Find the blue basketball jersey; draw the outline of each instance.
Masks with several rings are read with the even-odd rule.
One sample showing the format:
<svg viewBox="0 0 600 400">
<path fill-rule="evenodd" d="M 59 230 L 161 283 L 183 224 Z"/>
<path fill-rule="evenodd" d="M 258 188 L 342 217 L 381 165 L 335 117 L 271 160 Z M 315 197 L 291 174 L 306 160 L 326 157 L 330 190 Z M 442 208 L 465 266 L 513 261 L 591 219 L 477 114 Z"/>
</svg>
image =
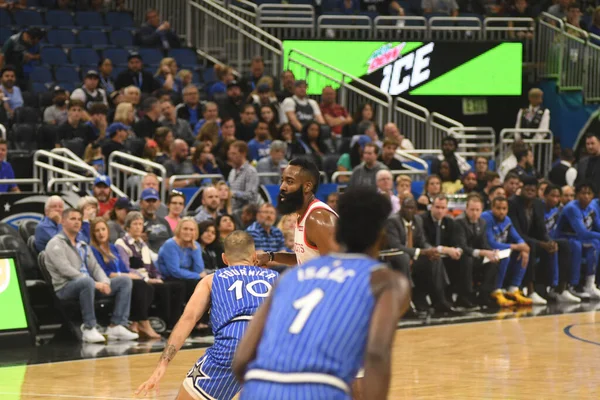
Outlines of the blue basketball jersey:
<svg viewBox="0 0 600 400">
<path fill-rule="evenodd" d="M 256 358 L 249 366 L 247 380 L 258 379 L 276 383 L 277 379 L 256 378 L 256 373 L 267 371 L 270 377 L 296 373 L 324 374 L 333 377 L 343 385 L 349 386 L 363 362 L 370 321 L 375 302 L 370 285 L 370 278 L 373 271 L 386 267 L 381 262 L 360 254 L 333 254 L 328 256 L 312 259 L 283 276 L 277 285 Z M 245 388 L 242 392 L 242 398 L 254 398 Z"/>
</svg>

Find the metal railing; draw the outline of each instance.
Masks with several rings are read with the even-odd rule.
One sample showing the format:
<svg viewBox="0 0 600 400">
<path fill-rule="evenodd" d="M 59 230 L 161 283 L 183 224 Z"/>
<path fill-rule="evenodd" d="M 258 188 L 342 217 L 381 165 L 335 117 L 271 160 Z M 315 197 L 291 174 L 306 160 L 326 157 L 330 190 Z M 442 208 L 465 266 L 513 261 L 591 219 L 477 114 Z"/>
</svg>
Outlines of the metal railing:
<svg viewBox="0 0 600 400">
<path fill-rule="evenodd" d="M 16 178 L 14 179 L 0 179 L 0 185 L 4 185 L 15 184 L 18 186 L 20 184 L 32 184 L 33 186 L 35 191 L 37 191 L 35 188 L 39 187 L 40 184 L 41 186 L 41 180 L 37 178 Z"/>
<path fill-rule="evenodd" d="M 518 41 L 522 43 L 523 47 L 523 60 L 524 64 L 533 64 L 535 61 L 535 44 L 534 35 L 536 27 L 535 20 L 531 18 L 493 17 L 484 18 L 483 25 L 483 39 L 486 40 L 506 42 L 511 41 Z"/>
<path fill-rule="evenodd" d="M 600 79 L 597 78 L 600 76 L 600 37 L 593 34 L 589 34 L 588 49 L 586 53 L 586 60 L 585 62 L 587 67 L 584 76 L 583 84 L 584 90 L 585 100 L 589 102 L 600 102 Z"/>
<path fill-rule="evenodd" d="M 395 16 L 379 16 L 374 19 L 373 38 L 379 40 L 410 41 L 420 41 L 427 37 L 428 33 L 428 27 L 426 18 L 415 16 L 407 16 L 403 17 Z"/>
<path fill-rule="evenodd" d="M 482 19 L 475 17 L 432 17 L 428 19 L 428 38 L 432 40 L 459 40 L 463 41 L 467 40 L 472 41 L 481 39 L 482 23 Z"/>
<path fill-rule="evenodd" d="M 157 163 L 119 151 L 115 151 L 110 154 L 108 161 L 108 174 L 113 183 L 123 188 L 126 193 L 126 197 L 133 199 L 138 198 L 141 191 L 141 179 L 150 172 L 154 173 L 157 176 L 160 185 L 160 195 L 162 203 L 166 201 L 166 192 L 167 188 L 165 184 L 167 177 L 167 173 L 165 167 L 161 164 Z M 146 167 L 143 169 L 137 167 L 139 166 Z"/>
<path fill-rule="evenodd" d="M 173 186 L 176 181 L 187 180 L 201 181 L 205 179 L 217 179 L 226 181 L 225 177 L 221 174 L 190 174 L 186 175 L 173 175 L 168 179 L 169 187 L 173 187 Z"/>
<path fill-rule="evenodd" d="M 414 176 L 416 180 L 422 180 L 417 178 L 426 177 L 428 173 L 427 171 L 417 170 L 391 170 L 392 175 L 394 178 L 399 175 L 405 175 Z M 337 171 L 332 174 L 331 183 L 336 183 L 340 177 L 348 176 L 352 176 L 352 171 Z"/>
<path fill-rule="evenodd" d="M 400 150 L 396 150 L 396 155 L 401 157 L 404 160 L 415 162 L 421 165 L 422 169 L 416 168 L 410 165 L 403 163 L 404 167 L 412 171 L 428 171 L 428 165 L 426 161 L 416 156 L 410 151 Z"/>
<path fill-rule="evenodd" d="M 229 3 L 228 8 L 232 13 L 245 20 L 253 24 L 257 24 L 257 18 L 258 6 L 254 3 L 250 1 L 246 0 L 234 0 Z"/>
<path fill-rule="evenodd" d="M 397 124 L 399 131 L 412 142 L 415 147 L 422 148 L 426 146 L 430 134 L 429 129 L 430 117 L 430 113 L 428 109 L 398 96 L 395 100 L 395 104 L 392 116 L 393 122 Z"/>
<path fill-rule="evenodd" d="M 457 153 L 463 157 L 475 157 L 482 156 L 489 159 L 494 158 L 496 146 L 496 134 L 494 129 L 490 127 L 453 127 L 449 129 L 449 134 L 458 140 L 459 144 L 458 145 Z"/>
<path fill-rule="evenodd" d="M 317 28 L 318 36 L 345 40 L 366 40 L 371 38 L 373 29 L 373 21 L 369 16 L 363 15 L 336 15 L 326 14 L 318 17 L 317 22 Z"/>
<path fill-rule="evenodd" d="M 310 5 L 288 4 L 261 4 L 258 8 L 257 17 L 256 21 L 258 26 L 267 32 L 281 39 L 313 39 L 315 36 L 315 18 L 316 16 L 314 8 Z"/>
<path fill-rule="evenodd" d="M 450 129 L 454 127 L 461 128 L 465 126 L 458 121 L 435 112 L 431 112 L 429 120 L 429 133 L 426 138 L 426 143 L 425 148 L 430 148 L 437 149 L 441 148 L 443 138 L 450 133 Z"/>
<path fill-rule="evenodd" d="M 545 131 L 529 129 L 503 129 L 500 133 L 498 152 L 498 165 L 512 153 L 512 145 L 518 139 L 517 134 L 531 133 L 539 137 L 529 138 L 522 138 L 523 141 L 531 146 L 534 156 L 535 167 L 538 172 L 545 174 L 550 170 L 552 162 L 553 138 L 553 133 L 549 130 Z M 543 135 L 546 137 L 541 137 L 538 135 Z"/>
<path fill-rule="evenodd" d="M 160 15 L 161 19 L 170 23 L 171 27 L 178 35 L 182 35 L 186 30 L 186 17 L 185 13 L 187 0 L 126 0 L 125 4 L 126 8 L 133 11 L 134 20 L 138 26 L 145 23 L 145 16 L 148 9 L 156 9 Z"/>
</svg>

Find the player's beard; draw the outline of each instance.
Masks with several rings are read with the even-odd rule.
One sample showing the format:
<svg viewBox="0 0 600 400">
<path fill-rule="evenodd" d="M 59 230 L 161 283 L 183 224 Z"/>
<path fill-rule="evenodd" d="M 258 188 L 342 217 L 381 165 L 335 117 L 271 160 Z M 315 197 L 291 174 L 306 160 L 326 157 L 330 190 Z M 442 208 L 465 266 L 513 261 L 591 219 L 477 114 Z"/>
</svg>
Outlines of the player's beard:
<svg viewBox="0 0 600 400">
<path fill-rule="evenodd" d="M 303 185 L 301 185 L 299 189 L 293 192 L 289 192 L 285 193 L 280 192 L 277 207 L 277 209 L 280 215 L 286 215 L 294 213 L 301 209 L 304 202 L 304 196 Z"/>
</svg>

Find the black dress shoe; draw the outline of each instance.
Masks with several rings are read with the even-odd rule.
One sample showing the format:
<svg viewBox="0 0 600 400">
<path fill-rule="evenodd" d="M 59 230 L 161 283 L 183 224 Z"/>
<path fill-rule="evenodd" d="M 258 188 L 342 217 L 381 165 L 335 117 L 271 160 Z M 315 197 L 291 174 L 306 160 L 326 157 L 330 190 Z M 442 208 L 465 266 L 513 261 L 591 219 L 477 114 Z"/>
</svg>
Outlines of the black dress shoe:
<svg viewBox="0 0 600 400">
<path fill-rule="evenodd" d="M 473 310 L 478 308 L 478 306 L 473 303 L 468 297 L 461 295 L 459 295 L 455 303 L 455 306 L 463 308 L 467 310 Z"/>
<path fill-rule="evenodd" d="M 461 314 L 461 312 L 455 309 L 449 302 L 445 301 L 441 301 L 434 304 L 434 308 L 436 312 L 440 313 L 449 314 Z"/>
</svg>

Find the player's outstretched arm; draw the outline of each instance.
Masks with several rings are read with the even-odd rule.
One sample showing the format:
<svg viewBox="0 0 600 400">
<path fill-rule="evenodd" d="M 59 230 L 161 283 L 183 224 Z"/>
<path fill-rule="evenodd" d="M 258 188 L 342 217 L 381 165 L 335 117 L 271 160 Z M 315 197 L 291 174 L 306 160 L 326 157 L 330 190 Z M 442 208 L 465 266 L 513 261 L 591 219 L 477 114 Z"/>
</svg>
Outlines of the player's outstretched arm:
<svg viewBox="0 0 600 400">
<path fill-rule="evenodd" d="M 237 348 L 232 365 L 232 371 L 239 382 L 243 382 L 245 373 L 248 365 L 256 356 L 256 351 L 262 337 L 268 314 L 271 306 L 273 294 L 275 288 L 272 289 L 271 294 L 255 313 L 247 328 L 245 333 L 240 342 Z"/>
<path fill-rule="evenodd" d="M 389 269 L 382 269 L 373 273 L 371 277 L 371 285 L 373 293 L 377 300 L 372 315 L 365 357 L 365 375 L 363 381 L 363 397 L 370 399 L 386 399 L 388 394 L 390 379 L 391 350 L 398 322 L 409 306 L 411 295 L 410 283 L 404 275 Z"/>
<path fill-rule="evenodd" d="M 136 396 L 141 395 L 145 396 L 149 393 L 155 392 L 159 394 L 159 382 L 164 375 L 169 364 L 192 331 L 198 321 L 207 310 L 210 302 L 210 297 L 213 277 L 212 273 L 200 281 L 196 287 L 192 296 L 186 306 L 183 314 L 175 326 L 170 336 L 156 368 L 150 378 L 145 382 L 139 386 L 135 393 Z"/>
</svg>

